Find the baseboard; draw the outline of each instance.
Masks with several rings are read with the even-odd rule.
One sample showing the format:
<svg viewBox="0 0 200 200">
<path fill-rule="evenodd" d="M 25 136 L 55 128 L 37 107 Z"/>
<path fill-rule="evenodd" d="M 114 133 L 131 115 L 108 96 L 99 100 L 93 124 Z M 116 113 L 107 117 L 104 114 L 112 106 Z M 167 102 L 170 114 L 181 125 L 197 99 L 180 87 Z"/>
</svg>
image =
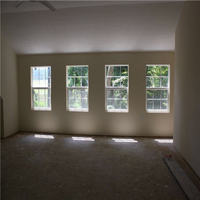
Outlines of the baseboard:
<svg viewBox="0 0 200 200">
<path fill-rule="evenodd" d="M 102 133 L 103 134 L 97 133 L 92 134 L 80 133 L 76 133 L 64 132 L 66 133 L 62 132 L 54 132 L 32 131 L 31 131 L 22 130 L 18 131 L 18 133 L 25 134 L 49 134 L 58 135 L 75 136 L 86 136 L 103 137 L 117 137 L 122 138 L 126 137 L 137 138 L 151 138 L 153 139 L 158 138 L 162 138 L 160 139 L 164 138 L 167 139 L 167 138 L 171 139 L 174 137 L 172 136 L 161 136 L 153 135 L 151 136 L 143 134 L 141 135 L 132 135 L 128 134 L 124 135 L 115 135 L 111 133 L 112 134 L 110 134 L 106 132 Z"/>
<path fill-rule="evenodd" d="M 193 182 L 198 188 L 200 191 L 200 177 L 198 175 L 187 161 L 177 149 L 174 145 L 175 157 L 175 158 L 177 161 L 183 168 L 187 174 L 191 179 Z"/>
</svg>

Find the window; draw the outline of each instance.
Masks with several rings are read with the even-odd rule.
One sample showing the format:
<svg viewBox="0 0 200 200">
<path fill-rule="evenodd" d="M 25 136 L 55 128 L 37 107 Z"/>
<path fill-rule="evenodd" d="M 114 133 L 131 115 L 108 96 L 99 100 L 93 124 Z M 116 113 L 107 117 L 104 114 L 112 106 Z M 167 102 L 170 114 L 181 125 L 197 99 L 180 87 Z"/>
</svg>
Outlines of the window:
<svg viewBox="0 0 200 200">
<path fill-rule="evenodd" d="M 37 67 L 31 67 L 31 106 L 33 110 L 51 110 L 51 67 L 49 66 L 41 67 L 35 66 Z"/>
<path fill-rule="evenodd" d="M 88 77 L 88 66 L 86 65 L 77 65 L 75 66 L 67 66 L 66 69 L 67 81 L 66 79 L 67 85 L 67 107 L 69 111 L 73 111 L 88 112 L 88 84 L 89 86 Z"/>
<path fill-rule="evenodd" d="M 128 112 L 128 83 L 129 85 L 128 76 L 128 65 L 106 65 L 105 68 L 105 83 L 106 91 L 105 98 L 106 96 L 105 102 L 106 100 L 106 110 L 109 112 Z"/>
<path fill-rule="evenodd" d="M 169 112 L 169 65 L 147 65 L 146 68 L 146 108 L 147 112 Z"/>
</svg>

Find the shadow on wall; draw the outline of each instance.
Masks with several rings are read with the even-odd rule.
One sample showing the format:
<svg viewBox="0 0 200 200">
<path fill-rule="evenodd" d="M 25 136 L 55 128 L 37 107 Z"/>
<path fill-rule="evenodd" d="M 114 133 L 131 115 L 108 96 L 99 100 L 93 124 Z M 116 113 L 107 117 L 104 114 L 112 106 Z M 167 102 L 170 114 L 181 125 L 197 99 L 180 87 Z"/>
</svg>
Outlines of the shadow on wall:
<svg viewBox="0 0 200 200">
<path fill-rule="evenodd" d="M 4 136 L 4 127 L 3 114 L 3 99 L 4 98 L 0 97 L 0 120 L 1 124 L 0 133 L 2 139 Z"/>
</svg>

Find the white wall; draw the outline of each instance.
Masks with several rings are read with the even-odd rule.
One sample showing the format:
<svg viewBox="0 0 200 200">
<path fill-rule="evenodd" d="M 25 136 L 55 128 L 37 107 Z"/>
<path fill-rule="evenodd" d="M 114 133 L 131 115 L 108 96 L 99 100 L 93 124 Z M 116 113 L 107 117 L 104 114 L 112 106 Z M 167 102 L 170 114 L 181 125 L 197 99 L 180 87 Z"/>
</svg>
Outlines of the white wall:
<svg viewBox="0 0 200 200">
<path fill-rule="evenodd" d="M 145 112 L 145 64 L 171 64 L 171 93 L 173 93 L 174 52 L 127 52 L 122 53 L 97 53 L 75 54 L 61 54 L 39 55 L 22 55 L 18 57 L 19 61 L 19 82 L 20 130 L 26 131 L 52 132 L 57 133 L 102 135 L 139 136 L 172 136 L 173 132 L 173 95 L 171 95 L 170 113 L 155 114 Z M 104 79 L 105 71 L 105 64 L 129 64 L 129 113 L 109 113 L 105 111 L 105 91 L 104 87 L 105 83 Z M 66 97 L 65 66 L 68 64 L 89 64 L 89 113 L 71 112 L 66 111 Z M 43 66 L 48 65 L 52 66 L 52 111 L 35 111 L 31 110 L 31 99 L 30 76 L 30 66 Z"/>
<path fill-rule="evenodd" d="M 2 32 L 1 34 L 1 68 L 2 66 L 1 73 L 1 95 L 3 99 L 3 118 L 4 124 L 1 124 L 1 126 L 5 125 L 4 126 L 3 136 L 6 137 L 18 131 L 18 92 L 17 71 L 17 58 L 15 53 L 11 47 L 9 45 L 4 34 Z"/>
<path fill-rule="evenodd" d="M 200 177 L 200 2 L 192 2 L 190 3 L 186 3 L 182 11 L 176 32 L 175 57 L 176 61 L 175 74 L 175 129 L 174 137 L 175 145 L 178 150 Z"/>
</svg>

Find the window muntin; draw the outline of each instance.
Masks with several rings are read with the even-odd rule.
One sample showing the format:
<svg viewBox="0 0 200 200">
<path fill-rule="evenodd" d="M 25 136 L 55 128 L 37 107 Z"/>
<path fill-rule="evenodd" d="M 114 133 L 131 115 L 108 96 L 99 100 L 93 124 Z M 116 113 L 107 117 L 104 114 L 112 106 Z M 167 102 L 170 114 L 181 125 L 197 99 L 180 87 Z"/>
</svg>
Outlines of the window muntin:
<svg viewBox="0 0 200 200">
<path fill-rule="evenodd" d="M 106 65 L 105 68 L 105 89 L 106 87 L 105 94 L 106 92 L 105 97 L 106 110 L 109 112 L 128 112 L 128 89 L 129 85 L 128 70 L 128 65 Z"/>
<path fill-rule="evenodd" d="M 88 88 L 89 83 L 88 74 L 89 74 L 87 65 L 70 65 L 66 67 L 66 76 L 67 98 L 67 108 L 70 112 L 71 111 L 88 112 L 88 98 L 89 86 Z"/>
<path fill-rule="evenodd" d="M 158 112 L 169 112 L 169 94 L 170 88 L 169 90 L 170 78 L 169 79 L 170 70 L 169 65 L 146 65 L 146 108 L 147 112 L 153 112 L 157 113 Z"/>
<path fill-rule="evenodd" d="M 49 66 L 33 66 L 35 67 L 31 67 L 31 108 L 34 110 L 51 110 L 51 67 Z"/>
</svg>

